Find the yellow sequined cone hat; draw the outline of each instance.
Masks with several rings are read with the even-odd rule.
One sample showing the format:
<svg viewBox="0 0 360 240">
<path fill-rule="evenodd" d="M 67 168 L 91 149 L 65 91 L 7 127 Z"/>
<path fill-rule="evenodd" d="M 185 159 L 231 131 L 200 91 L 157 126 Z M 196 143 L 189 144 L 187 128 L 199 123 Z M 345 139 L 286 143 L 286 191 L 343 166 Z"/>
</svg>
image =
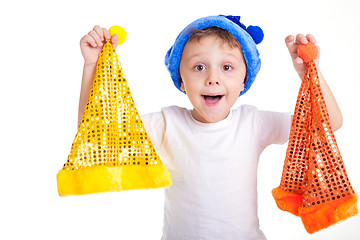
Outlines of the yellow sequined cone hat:
<svg viewBox="0 0 360 240">
<path fill-rule="evenodd" d="M 277 205 L 280 209 L 301 217 L 302 221 L 307 232 L 312 233 L 328 227 L 342 220 L 344 220 L 358 213 L 357 202 L 357 197 L 351 185 L 330 124 L 329 116 L 321 89 L 317 69 L 314 61 L 317 57 L 318 49 L 314 44 L 309 43 L 298 48 L 299 55 L 307 64 L 305 72 L 298 96 L 292 123 L 287 151 L 280 186 L 272 190 L 272 193 Z"/>
<path fill-rule="evenodd" d="M 110 192 L 137 189 L 144 189 L 166 187 L 171 185 L 170 174 L 159 158 L 146 132 L 136 108 L 116 53 L 109 40 L 100 52 L 95 77 L 89 98 L 79 127 L 71 148 L 67 161 L 57 175 L 58 192 L 60 196 L 77 195 L 105 192 Z"/>
</svg>

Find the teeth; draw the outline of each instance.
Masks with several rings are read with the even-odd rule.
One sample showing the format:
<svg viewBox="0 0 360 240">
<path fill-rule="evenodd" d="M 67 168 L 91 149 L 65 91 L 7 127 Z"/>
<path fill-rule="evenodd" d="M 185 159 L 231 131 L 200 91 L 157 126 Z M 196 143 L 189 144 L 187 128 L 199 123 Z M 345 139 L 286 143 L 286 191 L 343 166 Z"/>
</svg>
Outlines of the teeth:
<svg viewBox="0 0 360 240">
<path fill-rule="evenodd" d="M 220 98 L 224 95 L 203 95 L 204 97 L 209 98 Z"/>
<path fill-rule="evenodd" d="M 204 99 L 208 102 L 210 103 L 214 103 L 218 101 L 222 98 L 222 95 L 208 96 L 210 95 L 204 95 Z"/>
</svg>

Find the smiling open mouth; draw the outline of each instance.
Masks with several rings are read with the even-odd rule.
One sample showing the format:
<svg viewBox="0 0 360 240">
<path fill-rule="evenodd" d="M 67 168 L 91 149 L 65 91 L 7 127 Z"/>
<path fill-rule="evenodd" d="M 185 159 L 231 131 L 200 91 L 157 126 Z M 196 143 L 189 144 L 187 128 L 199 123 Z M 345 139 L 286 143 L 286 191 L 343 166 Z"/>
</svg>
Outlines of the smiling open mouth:
<svg viewBox="0 0 360 240">
<path fill-rule="evenodd" d="M 214 104 L 220 101 L 224 95 L 216 95 L 212 96 L 208 95 L 202 95 L 206 103 L 210 104 Z"/>
</svg>

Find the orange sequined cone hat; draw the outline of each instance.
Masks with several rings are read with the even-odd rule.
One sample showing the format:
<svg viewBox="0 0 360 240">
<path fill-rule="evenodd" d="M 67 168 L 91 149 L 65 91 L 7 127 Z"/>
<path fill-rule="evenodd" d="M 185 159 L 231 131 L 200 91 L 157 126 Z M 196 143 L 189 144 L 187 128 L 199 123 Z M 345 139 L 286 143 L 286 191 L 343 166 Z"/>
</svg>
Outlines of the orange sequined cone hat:
<svg viewBox="0 0 360 240">
<path fill-rule="evenodd" d="M 89 98 L 79 127 L 71 148 L 67 161 L 57 175 L 58 192 L 60 196 L 75 195 L 136 189 L 144 189 L 166 187 L 171 185 L 170 174 L 159 158 L 146 132 L 136 108 L 116 53 L 109 40 L 100 52 L 95 77 Z"/>
<path fill-rule="evenodd" d="M 280 209 L 301 217 L 304 226 L 308 233 L 312 233 L 328 227 L 342 220 L 344 220 L 358 213 L 357 204 L 357 197 L 351 185 L 330 124 L 329 116 L 321 89 L 317 69 L 314 61 L 317 57 L 318 51 L 317 47 L 311 43 L 299 47 L 298 54 L 307 64 L 298 96 L 292 123 L 287 151 L 280 186 L 272 190 L 272 193 L 277 205 Z"/>
</svg>

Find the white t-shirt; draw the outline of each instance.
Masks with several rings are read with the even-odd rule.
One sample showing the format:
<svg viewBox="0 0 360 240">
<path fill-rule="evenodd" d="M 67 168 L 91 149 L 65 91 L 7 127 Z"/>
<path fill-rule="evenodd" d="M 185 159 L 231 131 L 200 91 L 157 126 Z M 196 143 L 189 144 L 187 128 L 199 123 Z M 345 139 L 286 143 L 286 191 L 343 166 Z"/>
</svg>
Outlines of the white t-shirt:
<svg viewBox="0 0 360 240">
<path fill-rule="evenodd" d="M 161 112 L 146 114 L 141 117 L 148 135 L 161 159 L 170 172 L 173 184 L 165 190 L 165 204 L 164 213 L 163 240 L 266 240 L 265 236 L 259 228 L 259 223 L 257 211 L 257 172 L 258 160 L 263 150 L 270 144 L 283 144 L 288 140 L 291 122 L 291 114 L 261 111 L 252 106 L 244 105 L 231 111 L 227 118 L 217 123 L 202 123 L 194 119 L 190 110 L 174 106 L 162 108 Z"/>
</svg>

